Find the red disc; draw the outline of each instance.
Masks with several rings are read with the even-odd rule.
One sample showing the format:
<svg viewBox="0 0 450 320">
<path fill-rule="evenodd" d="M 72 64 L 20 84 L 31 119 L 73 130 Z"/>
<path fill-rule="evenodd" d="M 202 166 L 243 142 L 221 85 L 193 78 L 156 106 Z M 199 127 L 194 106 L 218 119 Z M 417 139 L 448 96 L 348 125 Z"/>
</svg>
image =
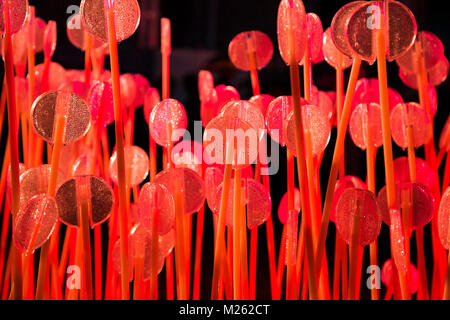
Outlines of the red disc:
<svg viewBox="0 0 450 320">
<path fill-rule="evenodd" d="M 235 67 L 241 70 L 250 71 L 251 69 L 250 55 L 254 55 L 256 59 L 255 63 L 255 67 L 259 70 L 266 66 L 272 58 L 273 52 L 273 47 L 272 42 L 268 36 L 264 33 L 259 31 L 245 31 L 247 32 L 242 32 L 235 36 L 230 43 L 228 49 L 228 54 Z"/>
<path fill-rule="evenodd" d="M 448 187 L 444 193 L 441 199 L 438 215 L 438 225 L 439 237 L 442 244 L 447 250 L 450 250 L 450 187 Z"/>
<path fill-rule="evenodd" d="M 425 186 L 417 182 L 399 181 L 396 184 L 396 207 L 403 212 L 409 208 L 411 208 L 411 226 L 414 228 L 421 227 L 427 224 L 431 220 L 433 213 L 435 200 L 431 194 Z M 386 187 L 383 187 L 380 191 L 377 198 L 383 220 L 387 225 L 391 225 L 387 203 Z"/>
<path fill-rule="evenodd" d="M 335 188 L 330 214 L 330 220 L 334 222 L 335 222 L 336 210 L 336 206 L 340 197 L 345 190 L 349 188 L 367 189 L 367 187 L 365 183 L 359 178 L 355 176 L 351 176 L 349 175 L 336 181 Z"/>
<path fill-rule="evenodd" d="M 202 178 L 192 170 L 187 168 L 168 168 L 161 172 L 155 177 L 154 182 L 164 185 L 169 190 L 176 201 L 176 193 L 181 191 L 184 196 L 184 214 L 191 214 L 198 211 L 204 204 L 205 196 L 205 187 Z"/>
<path fill-rule="evenodd" d="M 286 224 L 288 220 L 288 216 L 289 212 L 288 207 L 288 193 L 286 192 L 283 196 L 278 207 L 278 215 L 279 219 L 282 224 Z M 300 191 L 296 188 L 295 187 L 294 194 L 294 206 L 295 210 L 299 213 L 301 209 L 301 202 Z"/>
<path fill-rule="evenodd" d="M 139 193 L 139 221 L 150 230 L 152 230 L 154 222 L 154 214 L 156 215 L 157 229 L 159 235 L 165 234 L 173 228 L 175 219 L 175 205 L 172 194 L 170 192 L 167 188 L 160 184 L 149 182 L 144 184 Z"/>
<path fill-rule="evenodd" d="M 425 110 L 416 103 L 412 102 L 411 103 L 401 104 L 397 105 L 391 112 L 391 132 L 393 140 L 402 148 L 408 148 L 408 128 L 411 127 L 413 132 L 414 147 L 417 148 L 424 144 L 428 141 L 430 134 L 430 122 Z"/>
<path fill-rule="evenodd" d="M 369 140 L 375 149 L 379 147 L 383 144 L 381 110 L 380 106 L 375 103 L 366 104 L 362 103 L 357 106 L 353 111 L 350 119 L 349 128 L 350 135 L 355 145 L 364 150 L 368 147 Z"/>
<path fill-rule="evenodd" d="M 296 62 L 299 63 L 303 60 L 306 44 L 307 37 L 306 36 L 306 15 L 304 6 L 301 0 L 283 0 L 279 3 L 277 18 L 277 25 L 278 45 L 281 57 L 288 66 L 291 60 L 291 53 L 294 57 Z M 292 30 L 294 39 L 293 40 L 294 48 L 292 53 L 289 44 L 289 37 L 290 27 Z"/>
<path fill-rule="evenodd" d="M 150 123 L 149 121 L 150 134 L 157 144 L 167 147 L 168 145 L 177 141 L 183 136 L 187 126 L 187 115 L 184 106 L 178 101 L 174 99 L 164 99 L 154 107 L 150 115 Z M 169 136 L 169 124 L 173 135 Z"/>
<path fill-rule="evenodd" d="M 348 188 L 341 194 L 336 207 L 336 226 L 338 231 L 344 240 L 349 244 L 352 240 L 354 230 L 359 233 L 358 240 L 359 245 L 364 246 L 373 242 L 379 235 L 381 228 L 381 218 L 376 199 L 372 192 L 366 190 L 354 188 Z M 359 228 L 353 225 L 357 221 L 359 221 Z"/>
<path fill-rule="evenodd" d="M 135 146 L 127 146 L 124 148 L 125 160 L 125 167 L 127 183 L 130 187 L 134 187 L 144 181 L 148 174 L 149 168 L 149 160 L 148 156 L 144 150 L 139 147 Z M 114 183 L 118 184 L 117 157 L 117 151 L 115 150 L 112 155 L 110 161 L 109 171 L 111 179 Z"/>
<path fill-rule="evenodd" d="M 40 247 L 50 238 L 58 219 L 58 208 L 55 199 L 45 194 L 40 194 L 33 197 L 23 206 L 20 209 L 15 220 L 13 235 L 14 241 L 17 247 L 23 252 L 30 253 Z"/>
</svg>

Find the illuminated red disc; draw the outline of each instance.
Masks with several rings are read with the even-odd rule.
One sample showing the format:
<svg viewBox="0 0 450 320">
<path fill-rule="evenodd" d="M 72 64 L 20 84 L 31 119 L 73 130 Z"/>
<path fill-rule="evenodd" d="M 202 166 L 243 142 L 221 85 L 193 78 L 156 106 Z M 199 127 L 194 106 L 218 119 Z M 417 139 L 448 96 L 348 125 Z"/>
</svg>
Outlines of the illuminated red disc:
<svg viewBox="0 0 450 320">
<path fill-rule="evenodd" d="M 144 181 L 148 174 L 149 168 L 149 160 L 148 156 L 144 150 L 136 146 L 127 146 L 124 148 L 125 162 L 125 168 L 127 183 L 130 187 L 134 187 Z M 114 183 L 118 184 L 117 157 L 117 151 L 115 150 L 112 155 L 110 160 L 110 164 L 109 171 L 111 179 Z"/>
<path fill-rule="evenodd" d="M 281 96 L 274 99 L 269 105 L 267 109 L 266 116 L 266 126 L 271 137 L 271 138 L 282 146 L 285 146 L 286 143 L 284 133 L 284 127 L 288 117 L 290 113 L 293 109 L 292 96 Z"/>
<path fill-rule="evenodd" d="M 84 51 L 86 50 L 87 42 L 87 32 L 84 25 L 81 21 L 80 14 L 78 13 L 73 15 L 67 23 L 67 34 L 68 38 L 72 45 L 81 50 Z M 102 47 L 107 45 L 107 43 L 95 37 L 92 37 L 92 48 L 97 48 Z"/>
<path fill-rule="evenodd" d="M 322 24 L 320 19 L 317 14 L 311 13 L 306 13 L 306 26 L 309 44 L 309 52 L 311 61 L 317 60 L 322 51 L 323 35 L 323 29 Z"/>
<path fill-rule="evenodd" d="M 216 196 L 217 190 L 219 186 L 223 181 L 223 177 L 224 173 L 222 168 L 217 166 L 218 167 L 208 167 L 205 171 L 205 189 L 206 199 L 209 207 L 214 213 L 220 209 L 216 207 Z"/>
<path fill-rule="evenodd" d="M 35 250 L 43 245 L 49 238 L 53 231 L 58 219 L 58 208 L 55 199 L 45 194 L 40 194 L 33 197 L 23 206 L 20 209 L 15 220 L 13 235 L 14 241 L 16 245 L 22 252 L 31 253 Z"/>
<path fill-rule="evenodd" d="M 183 139 L 173 147 L 171 158 L 173 163 L 177 167 L 185 167 L 190 169 L 196 172 L 199 176 L 203 175 L 202 171 L 203 148 L 202 144 L 196 141 L 192 141 Z"/>
<path fill-rule="evenodd" d="M 419 157 L 415 157 L 416 161 L 416 180 L 420 183 L 427 187 L 428 190 L 434 190 L 434 186 L 438 183 L 436 176 L 431 168 L 427 162 Z M 395 159 L 393 163 L 394 171 L 394 175 L 395 181 L 411 181 L 410 176 L 409 166 L 409 162 L 408 157 L 400 157 Z"/>
<path fill-rule="evenodd" d="M 258 151 L 258 136 L 252 125 L 247 122 L 236 117 L 232 117 L 220 114 L 209 122 L 205 129 L 203 139 L 204 152 L 211 160 L 211 164 L 232 164 L 234 168 L 243 168 L 249 166 L 257 159 Z M 230 147 L 227 153 L 227 146 Z M 234 142 L 237 143 L 236 147 Z"/>
<path fill-rule="evenodd" d="M 205 198 L 205 187 L 202 178 L 193 170 L 186 168 L 169 168 L 162 171 L 155 177 L 154 182 L 164 185 L 169 190 L 176 201 L 176 193 L 181 191 L 184 196 L 184 214 L 191 214 L 198 211 L 204 204 Z"/>
<path fill-rule="evenodd" d="M 428 76 L 429 86 L 433 87 L 437 86 L 444 82 L 447 78 L 449 70 L 449 63 L 446 57 L 442 56 L 440 60 L 433 67 L 428 70 Z M 417 80 L 417 74 L 402 68 L 399 68 L 399 76 L 402 81 L 409 87 L 416 90 L 418 89 Z"/>
<path fill-rule="evenodd" d="M 221 84 L 221 85 L 216 86 L 215 90 L 217 95 L 217 112 L 221 111 L 224 105 L 225 105 L 232 100 L 240 100 L 240 96 L 238 90 L 232 86 L 229 86 Z"/>
<path fill-rule="evenodd" d="M 354 188 L 348 188 L 341 194 L 336 207 L 336 226 L 339 233 L 348 244 L 352 241 L 353 232 L 356 231 L 359 233 L 358 242 L 359 245 L 364 246 L 373 242 L 379 235 L 381 228 L 381 218 L 376 199 L 372 192 L 366 190 Z M 357 228 L 354 225 L 355 221 L 359 221 L 359 229 L 353 230 Z"/>
<path fill-rule="evenodd" d="M 156 88 L 150 87 L 147 91 L 144 98 L 144 118 L 147 123 L 149 123 L 150 115 L 156 105 L 161 101 L 159 92 Z"/>
<path fill-rule="evenodd" d="M 367 148 L 369 140 L 375 149 L 383 145 L 381 110 L 380 106 L 374 102 L 369 104 L 360 104 L 353 110 L 349 124 L 349 129 L 350 135 L 355 145 L 364 150 Z"/>
<path fill-rule="evenodd" d="M 250 98 L 248 101 L 253 104 L 259 108 L 264 118 L 266 115 L 266 114 L 269 104 L 275 99 L 272 95 L 266 94 L 260 94 L 262 95 L 257 95 Z"/>
<path fill-rule="evenodd" d="M 367 187 L 365 183 L 359 178 L 355 176 L 351 176 L 349 175 L 336 181 L 335 188 L 330 214 L 330 220 L 334 222 L 335 222 L 336 210 L 336 206 L 340 197 L 345 190 L 349 188 L 367 189 Z"/>
<path fill-rule="evenodd" d="M 41 194 L 46 194 L 48 191 L 48 186 L 50 175 L 51 169 L 51 165 L 42 165 L 40 166 L 31 168 L 27 170 L 20 175 L 20 205 L 21 207 L 30 200 L 33 196 Z M 64 173 L 58 170 L 57 179 L 57 187 L 64 181 Z"/>
<path fill-rule="evenodd" d="M 295 61 L 299 63 L 303 60 L 306 44 L 306 15 L 304 6 L 301 0 L 283 0 L 279 3 L 277 18 L 277 25 L 278 45 L 281 57 L 286 64 L 289 65 L 291 60 L 291 54 L 295 57 Z M 293 36 L 294 52 L 291 52 L 289 45 L 289 31 L 292 27 Z"/>
<path fill-rule="evenodd" d="M 381 279 L 383 283 L 384 283 L 386 287 L 390 287 L 391 285 L 393 272 L 392 259 L 388 259 L 383 265 L 381 272 Z M 419 277 L 418 272 L 415 266 L 411 263 L 410 262 L 409 269 L 409 274 L 408 274 L 410 281 L 410 293 L 413 294 L 417 292 L 418 286 Z"/>
<path fill-rule="evenodd" d="M 346 69 L 352 65 L 353 59 L 340 51 L 338 49 L 333 41 L 330 27 L 323 33 L 323 45 L 322 49 L 326 62 L 334 68 L 337 69 L 341 68 L 342 70 Z"/>
<path fill-rule="evenodd" d="M 430 133 L 430 122 L 425 110 L 416 103 L 412 102 L 411 103 L 401 104 L 397 105 L 391 112 L 391 132 L 393 140 L 402 148 L 408 148 L 408 127 L 412 127 L 413 133 L 414 147 L 417 148 L 424 144 L 428 141 Z"/>
<path fill-rule="evenodd" d="M 403 70 L 411 72 L 417 73 L 419 70 L 417 66 L 417 47 L 420 46 L 424 59 L 425 67 L 427 71 L 437 65 L 444 55 L 444 48 L 442 43 L 440 39 L 434 34 L 430 32 L 426 31 L 421 31 L 417 33 L 416 41 L 415 45 L 410 48 L 404 55 L 396 60 L 397 63 Z"/>
<path fill-rule="evenodd" d="M 288 220 L 288 216 L 289 212 L 288 207 L 288 193 L 286 192 L 283 196 L 278 207 L 278 215 L 279 219 L 282 224 L 286 224 Z M 294 206 L 295 210 L 299 213 L 301 209 L 301 202 L 300 191 L 296 188 L 295 187 L 294 194 Z"/>
<path fill-rule="evenodd" d="M 134 106 L 135 98 L 136 100 L 137 91 L 137 87 L 133 75 L 129 73 L 124 74 L 120 75 L 120 90 L 122 102 L 125 107 L 127 107 Z"/>
<path fill-rule="evenodd" d="M 28 10 L 28 0 L 9 0 L 10 6 L 10 29 L 11 35 L 19 31 L 23 25 L 26 19 Z M 4 10 L 4 1 L 1 1 L 0 6 L 0 31 L 2 35 L 5 31 Z"/>
<path fill-rule="evenodd" d="M 241 181 L 241 185 L 244 203 L 247 205 L 247 225 L 249 229 L 251 229 L 265 222 L 270 213 L 271 207 L 271 199 L 269 193 L 262 184 L 251 178 L 243 178 Z M 234 179 L 231 179 L 228 197 L 228 201 L 225 222 L 227 226 L 233 226 L 234 189 Z M 219 215 L 223 187 L 222 182 L 217 189 L 214 206 L 216 215 Z"/>
<path fill-rule="evenodd" d="M 434 205 L 435 200 L 431 194 L 425 186 L 417 182 L 397 181 L 396 184 L 396 207 L 404 212 L 409 208 L 411 208 L 411 226 L 414 228 L 421 227 L 430 222 L 433 215 Z M 387 225 L 391 225 L 387 203 L 386 187 L 383 187 L 380 191 L 377 198 L 383 220 Z"/>
<path fill-rule="evenodd" d="M 133 74 L 133 76 L 136 88 L 135 101 L 134 99 L 133 105 L 136 107 L 140 107 L 144 105 L 145 98 L 146 94 L 150 87 L 150 84 L 148 80 L 143 75 L 137 74 Z"/>
<path fill-rule="evenodd" d="M 448 187 L 444 193 L 441 199 L 438 215 L 438 225 L 439 237 L 442 244 L 447 250 L 450 250 L 450 187 Z"/>
<path fill-rule="evenodd" d="M 311 149 L 313 155 L 318 155 L 324 151 L 329 141 L 331 132 L 331 125 L 327 114 L 319 107 L 311 105 L 302 105 L 302 113 L 303 127 L 305 134 L 309 134 L 311 139 Z M 292 110 L 286 121 L 284 134 L 286 138 L 286 147 L 295 155 L 297 155 L 294 113 Z"/>
<path fill-rule="evenodd" d="M 255 55 L 256 61 L 255 60 L 256 68 L 259 70 L 265 67 L 269 63 L 272 58 L 273 52 L 273 47 L 271 39 L 264 33 L 259 31 L 245 31 L 247 32 L 242 32 L 235 36 L 231 41 L 228 48 L 228 54 L 235 67 L 241 70 L 247 71 L 251 71 L 250 55 Z"/>
<path fill-rule="evenodd" d="M 98 124 L 100 113 L 102 118 L 101 121 L 103 125 L 108 125 L 114 121 L 114 110 L 113 101 L 112 86 L 110 82 L 99 81 L 95 81 L 92 85 L 90 91 L 88 95 L 87 101 L 90 108 L 92 120 Z"/>
<path fill-rule="evenodd" d="M 139 221 L 150 230 L 152 230 L 154 222 L 154 213 L 156 217 L 158 234 L 165 234 L 173 228 L 175 219 L 175 205 L 172 194 L 170 192 L 167 188 L 160 184 L 148 182 L 141 188 L 139 195 Z"/>
<path fill-rule="evenodd" d="M 178 101 L 174 99 L 165 99 L 156 105 L 153 109 L 150 115 L 150 123 L 149 121 L 150 134 L 157 144 L 167 147 L 168 145 L 177 141 L 182 137 L 187 126 L 187 116 L 183 105 Z M 172 135 L 169 137 L 169 126 L 171 126 Z"/>
</svg>

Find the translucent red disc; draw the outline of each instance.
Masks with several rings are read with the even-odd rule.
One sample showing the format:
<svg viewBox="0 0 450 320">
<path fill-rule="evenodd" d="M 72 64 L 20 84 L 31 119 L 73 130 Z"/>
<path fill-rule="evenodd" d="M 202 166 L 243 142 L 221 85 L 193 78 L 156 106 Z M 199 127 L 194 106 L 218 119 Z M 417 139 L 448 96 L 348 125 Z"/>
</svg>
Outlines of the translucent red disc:
<svg viewBox="0 0 450 320">
<path fill-rule="evenodd" d="M 205 198 L 205 187 L 202 178 L 193 170 L 186 168 L 169 168 L 160 172 L 155 178 L 154 182 L 164 185 L 169 190 L 176 201 L 176 193 L 181 191 L 184 198 L 184 214 L 191 214 L 198 211 L 204 204 Z"/>
<path fill-rule="evenodd" d="M 292 96 L 281 96 L 274 99 L 269 105 L 267 109 L 266 116 L 266 126 L 272 139 L 278 143 L 282 146 L 285 146 L 286 142 L 283 130 L 288 117 L 290 113 L 293 109 Z"/>
<path fill-rule="evenodd" d="M 355 145 L 364 150 L 368 147 L 369 140 L 375 149 L 379 147 L 383 144 L 382 130 L 381 109 L 379 105 L 375 103 L 371 103 L 369 104 L 360 104 L 353 110 L 349 124 L 349 129 L 350 135 Z"/>
<path fill-rule="evenodd" d="M 157 144 L 167 147 L 168 145 L 177 141 L 182 137 L 187 126 L 187 116 L 183 105 L 175 99 L 165 99 L 156 105 L 153 109 L 150 115 L 150 120 L 149 124 L 150 134 Z M 169 126 L 171 126 L 172 135 L 169 137 Z"/>
<path fill-rule="evenodd" d="M 209 207 L 214 213 L 220 209 L 216 207 L 216 196 L 217 190 L 219 186 L 223 181 L 223 177 L 224 173 L 222 167 L 208 167 L 205 171 L 205 189 L 206 199 Z"/>
<path fill-rule="evenodd" d="M 262 95 L 257 95 L 250 98 L 248 101 L 259 108 L 264 118 L 266 115 L 266 114 L 269 104 L 275 99 L 272 95 L 266 94 L 260 94 Z"/>
<path fill-rule="evenodd" d="M 416 156 L 416 180 L 420 183 L 427 187 L 428 190 L 434 190 L 437 180 L 436 176 L 431 168 L 428 163 L 424 160 Z M 400 157 L 395 159 L 393 163 L 394 171 L 394 176 L 396 181 L 411 181 L 409 167 L 409 162 L 408 157 Z"/>
<path fill-rule="evenodd" d="M 442 56 L 440 60 L 436 64 L 435 66 L 431 67 L 428 71 L 428 79 L 430 86 L 434 87 L 439 85 L 444 82 L 447 78 L 449 70 L 449 63 L 446 57 Z M 416 90 L 418 89 L 417 80 L 417 73 L 401 68 L 399 68 L 399 76 L 402 81 L 409 87 Z"/>
<path fill-rule="evenodd" d="M 311 149 L 313 155 L 318 155 L 325 150 L 330 138 L 331 126 L 328 116 L 321 108 L 311 105 L 302 105 L 302 112 L 303 128 L 306 135 L 310 135 L 311 141 Z M 295 155 L 297 155 L 295 132 L 296 127 L 295 126 L 294 112 L 292 111 L 287 119 L 284 130 L 285 130 L 286 144 L 287 148 Z"/>
<path fill-rule="evenodd" d="M 247 71 L 251 70 L 250 55 L 254 55 L 256 59 L 255 63 L 255 67 L 259 70 L 266 66 L 271 60 L 273 53 L 273 47 L 271 39 L 263 32 L 251 30 L 251 31 L 241 32 L 232 39 L 228 48 L 228 54 L 235 67 L 241 70 Z"/>
<path fill-rule="evenodd" d="M 144 98 L 144 118 L 147 123 L 149 123 L 150 115 L 156 105 L 161 101 L 159 92 L 156 88 L 150 87 L 147 91 Z"/>
<path fill-rule="evenodd" d="M 173 147 L 171 158 L 173 163 L 177 167 L 184 167 L 189 168 L 196 172 L 199 176 L 203 175 L 202 171 L 203 155 L 203 145 L 196 141 L 192 141 L 183 139 Z"/>
<path fill-rule="evenodd" d="M 303 60 L 306 44 L 306 15 L 304 6 L 301 0 L 283 0 L 279 3 L 277 18 L 277 25 L 278 45 L 281 57 L 286 64 L 289 65 L 291 60 L 291 54 L 295 57 L 295 61 L 299 63 Z M 293 53 L 289 45 L 289 34 L 291 27 L 293 34 Z"/>
<path fill-rule="evenodd" d="M 125 107 L 129 107 L 134 106 L 134 104 L 137 92 L 137 87 L 133 75 L 129 73 L 124 74 L 120 75 L 120 90 L 122 102 Z"/>
<path fill-rule="evenodd" d="M 434 206 L 434 198 L 425 186 L 417 182 L 397 181 L 396 184 L 396 207 L 404 212 L 410 208 L 411 212 L 411 226 L 414 228 L 421 227 L 430 222 L 433 214 Z M 383 187 L 380 191 L 377 198 L 383 220 L 387 225 L 391 224 L 387 202 L 386 187 Z"/>
<path fill-rule="evenodd" d="M 90 91 L 88 95 L 87 102 L 90 108 L 92 120 L 97 123 L 99 121 L 99 117 L 101 116 L 103 125 L 108 125 L 114 121 L 114 110 L 113 101 L 112 86 L 110 82 L 100 81 L 94 81 L 91 87 Z"/>
<path fill-rule="evenodd" d="M 334 222 L 335 222 L 336 210 L 336 206 L 340 197 L 345 190 L 349 188 L 367 189 L 367 187 L 365 183 L 359 178 L 355 176 L 351 176 L 349 175 L 336 181 L 335 188 L 330 214 L 330 220 Z"/>
<path fill-rule="evenodd" d="M 9 0 L 10 6 L 10 25 L 11 23 L 10 29 L 11 35 L 19 31 L 23 25 L 26 19 L 28 10 L 28 0 Z M 3 0 L 0 4 L 0 31 L 2 36 L 5 31 L 4 10 L 4 5 Z"/>
<path fill-rule="evenodd" d="M 266 188 L 262 184 L 251 178 L 243 178 L 241 181 L 241 185 L 244 203 L 247 205 L 247 227 L 251 229 L 265 222 L 270 214 L 271 206 L 271 200 L 270 195 Z M 234 189 L 234 179 L 231 179 L 228 197 L 227 208 L 225 222 L 227 226 L 233 226 Z M 222 182 L 217 189 L 215 199 L 214 214 L 219 215 L 223 187 Z"/>
<path fill-rule="evenodd" d="M 68 38 L 72 45 L 81 50 L 84 51 L 86 50 L 87 42 L 87 32 L 85 28 L 84 24 L 81 23 L 81 18 L 79 13 L 74 15 L 73 15 L 67 23 L 67 34 Z M 108 45 L 107 43 L 95 37 L 92 37 L 92 48 L 97 48 Z"/>
<path fill-rule="evenodd" d="M 372 192 L 366 190 L 354 188 L 348 188 L 341 194 L 336 207 L 336 226 L 339 233 L 346 242 L 350 243 L 352 240 L 354 230 L 359 234 L 358 239 L 358 244 L 364 246 L 373 242 L 379 235 L 381 228 L 381 218 L 376 199 Z M 357 221 L 359 221 L 359 228 L 353 224 Z"/>
<path fill-rule="evenodd" d="M 234 168 L 243 168 L 249 166 L 257 159 L 258 151 L 258 136 L 256 131 L 251 124 L 236 117 L 232 117 L 220 114 L 209 122 L 205 129 L 203 139 L 204 152 L 210 160 L 210 164 L 232 164 Z M 236 146 L 233 142 L 237 142 Z M 228 153 L 227 146 L 229 147 Z"/>
<path fill-rule="evenodd" d="M 415 146 L 417 148 L 424 144 L 428 141 L 430 134 L 430 122 L 425 110 L 416 103 L 412 102 L 411 103 L 399 104 L 391 111 L 391 132 L 393 140 L 402 148 L 408 148 L 408 127 L 412 127 L 414 148 Z"/>
<path fill-rule="evenodd" d="M 393 273 L 392 259 L 388 259 L 383 265 L 382 267 L 381 274 L 381 279 L 382 281 L 385 285 L 387 287 L 391 286 L 392 279 Z M 413 294 L 417 292 L 418 286 L 419 277 L 418 272 L 415 266 L 411 263 L 410 263 L 409 267 L 409 271 L 408 275 L 410 280 L 410 293 Z"/>
<path fill-rule="evenodd" d="M 450 250 L 450 187 L 448 187 L 444 193 L 441 199 L 438 215 L 438 232 L 440 240 L 443 246 L 448 250 Z"/>
<path fill-rule="evenodd" d="M 442 43 L 440 39 L 434 34 L 430 32 L 426 31 L 421 31 L 417 33 L 416 41 L 415 45 L 410 48 L 405 54 L 396 60 L 397 63 L 403 70 L 416 73 L 418 72 L 417 61 L 417 47 L 420 46 L 424 60 L 426 70 L 429 70 L 435 66 L 442 58 L 444 54 L 444 48 Z"/>
<path fill-rule="evenodd" d="M 131 187 L 135 186 L 142 182 L 147 177 L 149 169 L 149 160 L 148 156 L 144 150 L 139 147 L 135 146 L 127 146 L 124 148 L 125 162 L 125 175 L 127 180 L 127 184 Z M 115 150 L 112 155 L 110 161 L 109 171 L 111 179 L 114 183 L 118 184 L 117 157 L 117 151 Z"/>
<path fill-rule="evenodd" d="M 40 166 L 31 168 L 27 170 L 20 175 L 20 206 L 22 206 L 31 198 L 36 195 L 41 194 L 46 194 L 48 191 L 48 186 L 51 170 L 51 165 L 42 165 Z M 64 173 L 58 170 L 57 179 L 57 187 L 64 181 Z"/>
<path fill-rule="evenodd" d="M 324 56 L 326 62 L 334 68 L 337 69 L 341 68 L 342 70 L 346 69 L 352 65 L 353 59 L 349 56 L 343 53 L 338 49 L 333 41 L 330 27 L 323 33 L 323 45 L 322 49 Z"/>
<path fill-rule="evenodd" d="M 14 241 L 16 245 L 22 252 L 31 253 L 35 250 L 43 245 L 49 238 L 54 229 L 55 226 L 58 219 L 58 208 L 54 198 L 44 194 L 40 194 L 33 197 L 26 202 L 20 209 L 16 217 L 14 226 L 13 235 Z"/>
<path fill-rule="evenodd" d="M 153 225 L 157 220 L 157 230 L 159 235 L 165 234 L 173 228 L 175 219 L 175 205 L 173 197 L 169 190 L 165 187 L 163 185 L 151 182 L 147 182 L 141 189 L 139 195 L 139 221 L 146 227 L 151 230 L 153 230 Z M 153 218 L 156 217 L 156 220 Z"/>
<path fill-rule="evenodd" d="M 289 212 L 288 207 L 288 193 L 286 192 L 283 196 L 278 207 L 278 215 L 279 219 L 282 224 L 286 224 L 288 220 L 288 216 Z M 294 207 L 297 212 L 300 212 L 301 208 L 301 202 L 300 191 L 296 188 L 295 187 L 294 194 Z"/>
<path fill-rule="evenodd" d="M 317 60 L 322 51 L 323 35 L 323 29 L 321 21 L 318 15 L 311 13 L 306 13 L 306 28 L 308 37 L 309 45 L 309 52 L 311 61 Z"/>
</svg>

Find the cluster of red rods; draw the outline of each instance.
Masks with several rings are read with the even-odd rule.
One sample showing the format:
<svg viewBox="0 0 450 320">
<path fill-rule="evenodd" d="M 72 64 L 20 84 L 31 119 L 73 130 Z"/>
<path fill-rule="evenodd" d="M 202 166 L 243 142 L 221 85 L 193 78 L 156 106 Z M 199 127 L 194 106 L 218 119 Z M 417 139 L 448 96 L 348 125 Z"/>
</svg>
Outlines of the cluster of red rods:
<svg viewBox="0 0 450 320">
<path fill-rule="evenodd" d="M 141 74 L 120 74 L 117 44 L 131 36 L 139 26 L 140 10 L 137 0 L 82 0 L 79 12 L 67 22 L 67 37 L 85 56 L 85 70 L 68 70 L 52 60 L 56 45 L 56 22 L 39 19 L 27 0 L 2 0 L 0 23 L 5 71 L 0 104 L 0 128 L 7 113 L 8 137 L 3 156 L 0 184 L 1 229 L 0 240 L 0 293 L 2 299 L 199 299 L 202 283 L 211 283 L 211 292 L 201 294 L 216 299 L 256 299 L 259 290 L 255 279 L 262 262 L 257 252 L 258 227 L 265 228 L 271 299 L 359 299 L 361 290 L 370 290 L 371 299 L 450 299 L 450 154 L 450 120 L 443 128 L 436 151 L 433 123 L 438 97 L 434 88 L 446 80 L 449 68 L 441 40 L 429 31 L 418 31 L 414 14 L 398 1 L 355 1 L 342 6 L 325 32 L 317 14 L 307 13 L 301 0 L 281 0 L 278 11 L 277 28 L 279 54 L 290 70 L 291 96 L 274 97 L 260 92 L 258 72 L 270 62 L 274 52 L 271 38 L 259 31 L 240 32 L 229 44 L 229 57 L 236 68 L 249 72 L 254 97 L 243 101 L 234 86 L 215 85 L 211 71 L 200 70 L 198 80 L 203 141 L 186 140 L 187 114 L 181 102 L 170 98 L 171 23 L 167 18 L 161 18 L 162 96 Z M 286 149 L 286 193 L 279 204 L 272 203 L 267 138 Z M 347 131 L 355 145 L 366 152 L 366 180 L 345 174 L 344 143 Z M 313 85 L 312 65 L 325 61 L 336 70 L 336 91 L 323 92 Z M 418 102 L 404 102 L 400 94 L 388 85 L 386 64 L 396 60 L 400 78 L 407 86 L 418 91 Z M 149 153 L 133 144 L 135 110 L 141 106 L 149 129 Z M 389 227 L 391 258 L 378 265 L 378 243 L 382 222 Z M 326 147 L 333 150 L 326 195 L 322 200 L 319 172 Z M 202 274 L 203 241 L 213 242 L 212 280 Z M 378 147 L 383 147 L 385 187 L 376 191 L 375 159 Z M 279 250 L 275 246 L 273 214 L 276 204 L 283 228 Z M 358 78 L 362 62 L 377 65 L 378 78 Z M 213 239 L 204 239 L 205 206 L 212 210 Z M 370 251 L 370 281 L 363 281 L 363 252 L 367 245 Z M 330 219 L 336 225 L 335 250 L 327 250 L 327 233 Z M 392 141 L 406 151 L 404 156 L 393 160 Z M 108 136 L 107 125 L 114 124 L 115 146 Z M 165 290 L 158 289 L 161 270 L 165 276 Z M 35 65 L 35 56 L 43 51 L 44 63 Z M 336 131 L 335 145 L 328 145 L 333 127 Z M 351 66 L 350 77 L 345 86 L 343 72 Z M 425 253 L 424 242 L 431 240 L 432 252 Z M 109 55 L 111 70 L 104 70 L 104 59 Z M 445 158 L 445 171 L 441 180 L 438 171 Z M 418 148 L 423 148 L 424 160 L 415 155 Z M 304 91 L 300 88 L 300 64 L 302 68 Z M 386 288 L 385 297 L 380 297 L 381 281 Z M 411 250 L 415 246 L 415 261 L 411 261 Z"/>
</svg>

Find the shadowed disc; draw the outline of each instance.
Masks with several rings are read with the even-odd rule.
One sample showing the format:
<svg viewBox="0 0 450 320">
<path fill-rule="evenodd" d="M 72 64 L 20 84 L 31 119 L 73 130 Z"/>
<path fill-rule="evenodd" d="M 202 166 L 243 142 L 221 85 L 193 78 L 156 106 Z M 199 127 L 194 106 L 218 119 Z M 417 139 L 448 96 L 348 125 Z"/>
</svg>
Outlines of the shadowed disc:
<svg viewBox="0 0 450 320">
<path fill-rule="evenodd" d="M 10 6 L 10 24 L 11 22 L 10 30 L 11 34 L 17 33 L 21 28 L 26 20 L 28 9 L 28 0 L 9 0 Z M 0 1 L 0 31 L 2 35 L 5 31 L 4 10 L 4 1 Z"/>
<path fill-rule="evenodd" d="M 113 10 L 115 18 L 115 22 L 116 40 L 119 42 L 124 40 L 131 36 L 136 30 L 140 21 L 140 8 L 137 0 L 110 0 L 113 4 Z M 106 21 L 106 15 L 104 6 L 106 1 L 102 0 L 82 0 L 80 12 L 82 19 L 87 31 L 104 41 L 108 41 L 108 35 Z"/>
<path fill-rule="evenodd" d="M 92 176 L 77 176 L 66 181 L 58 188 L 55 199 L 58 205 L 59 213 L 59 219 L 69 226 L 78 227 L 80 222 L 79 209 L 81 201 L 89 201 L 91 228 L 102 223 L 108 219 L 114 205 L 114 196 L 112 190 L 105 181 L 98 177 Z M 82 199 L 83 195 L 82 188 L 86 188 L 87 192 L 86 193 L 87 199 Z"/>
<path fill-rule="evenodd" d="M 63 143 L 66 144 L 76 141 L 86 134 L 89 128 L 90 122 L 90 115 L 88 106 L 81 97 L 73 93 L 69 93 L 61 103 L 62 103 L 61 109 L 64 109 L 64 114 L 60 115 L 66 118 L 63 139 Z M 61 91 L 49 91 L 37 97 L 32 106 L 30 113 L 31 122 L 34 130 L 39 136 L 48 142 L 53 143 L 54 141 L 54 130 L 56 118 L 58 96 L 64 93 Z"/>
</svg>

